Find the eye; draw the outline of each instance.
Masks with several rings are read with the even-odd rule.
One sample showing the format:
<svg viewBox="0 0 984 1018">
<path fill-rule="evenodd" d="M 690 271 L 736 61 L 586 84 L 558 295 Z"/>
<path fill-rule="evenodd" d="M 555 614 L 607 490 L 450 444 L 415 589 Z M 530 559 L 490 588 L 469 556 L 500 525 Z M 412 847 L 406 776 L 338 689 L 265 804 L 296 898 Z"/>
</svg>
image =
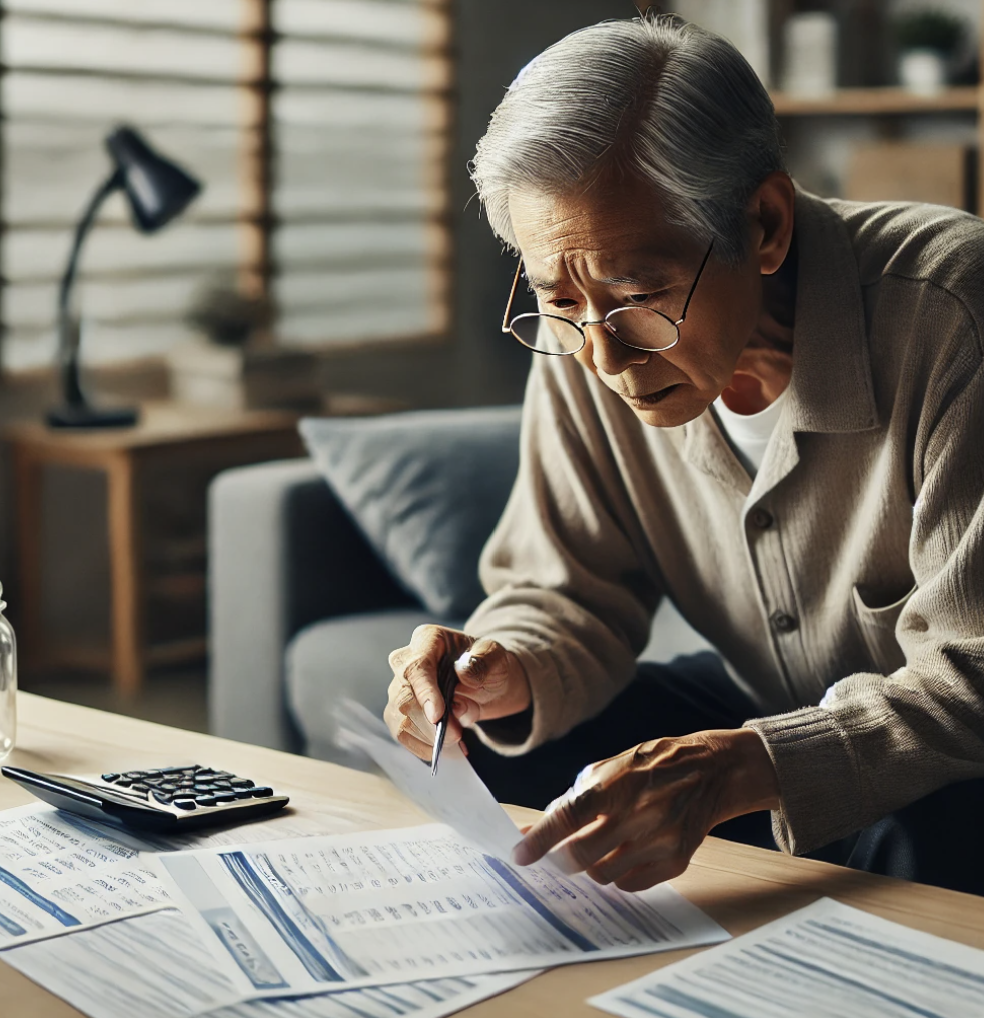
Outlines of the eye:
<svg viewBox="0 0 984 1018">
<path fill-rule="evenodd" d="M 646 293 L 642 294 L 632 294 L 628 295 L 627 299 L 630 303 L 637 304 L 644 304 L 651 300 L 656 295 L 652 293 Z"/>
<path fill-rule="evenodd" d="M 575 300 L 567 298 L 559 298 L 550 302 L 551 306 L 559 310 L 566 310 L 577 306 L 577 302 Z"/>
</svg>

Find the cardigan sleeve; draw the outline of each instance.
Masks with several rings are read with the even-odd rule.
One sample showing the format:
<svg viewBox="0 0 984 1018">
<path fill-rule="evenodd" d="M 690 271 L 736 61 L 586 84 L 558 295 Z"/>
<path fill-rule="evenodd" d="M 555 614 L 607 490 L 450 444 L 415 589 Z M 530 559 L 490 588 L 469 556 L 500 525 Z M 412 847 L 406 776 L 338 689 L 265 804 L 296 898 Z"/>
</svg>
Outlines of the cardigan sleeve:
<svg viewBox="0 0 984 1018">
<path fill-rule="evenodd" d="M 984 775 L 984 452 L 984 369 L 979 365 L 964 388 L 954 396 L 917 450 L 914 474 L 923 477 L 914 508 L 909 557 L 915 586 L 899 617 L 894 634 L 905 655 L 905 665 L 889 675 L 861 673 L 848 676 L 832 686 L 820 705 L 746 723 L 763 738 L 778 772 L 782 806 L 772 819 L 779 846 L 796 854 L 810 851 L 855 831 L 945 785 Z"/>
<path fill-rule="evenodd" d="M 480 738 L 500 752 L 516 756 L 561 735 L 604 708 L 634 677 L 636 658 L 646 643 L 652 618 L 661 597 L 656 581 L 642 568 L 640 552 L 624 523 L 630 514 L 622 480 L 584 370 L 573 358 L 536 358 L 525 397 L 519 474 L 503 516 L 483 552 L 479 572 L 488 596 L 465 625 L 472 636 L 492 638 L 517 655 L 530 681 L 534 707 L 524 715 L 478 726 Z"/>
</svg>

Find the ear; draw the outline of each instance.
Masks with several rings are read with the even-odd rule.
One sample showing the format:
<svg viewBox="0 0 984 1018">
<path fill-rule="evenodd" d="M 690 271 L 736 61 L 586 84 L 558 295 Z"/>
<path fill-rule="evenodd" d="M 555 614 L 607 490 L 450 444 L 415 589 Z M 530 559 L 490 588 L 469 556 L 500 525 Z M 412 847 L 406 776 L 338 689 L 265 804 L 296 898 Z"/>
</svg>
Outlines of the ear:
<svg viewBox="0 0 984 1018">
<path fill-rule="evenodd" d="M 795 190 L 789 175 L 781 171 L 775 171 L 767 176 L 757 189 L 749 203 L 749 212 L 752 228 L 753 257 L 758 261 L 761 274 L 768 275 L 775 273 L 784 262 L 792 241 L 794 221 Z"/>
</svg>

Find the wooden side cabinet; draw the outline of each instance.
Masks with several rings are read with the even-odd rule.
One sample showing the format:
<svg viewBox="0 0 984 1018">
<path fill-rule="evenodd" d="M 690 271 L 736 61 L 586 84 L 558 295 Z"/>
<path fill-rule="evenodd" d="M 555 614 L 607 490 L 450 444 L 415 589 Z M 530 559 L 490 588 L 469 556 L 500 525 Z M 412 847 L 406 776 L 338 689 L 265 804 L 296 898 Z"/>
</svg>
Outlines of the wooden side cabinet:
<svg viewBox="0 0 984 1018">
<path fill-rule="evenodd" d="M 10 447 L 16 505 L 20 655 L 24 672 L 62 666 L 107 669 L 122 694 L 138 691 L 146 668 L 203 659 L 207 649 L 205 598 L 207 557 L 206 536 L 207 486 L 216 473 L 234 466 L 302 455 L 295 414 L 278 411 L 226 411 L 161 402 L 144 405 L 139 425 L 129 429 L 83 432 L 53 430 L 36 421 L 14 425 L 3 434 Z M 43 548 L 43 483 L 45 470 L 55 467 L 95 470 L 105 474 L 111 595 L 109 646 L 58 643 L 44 631 Z"/>
</svg>

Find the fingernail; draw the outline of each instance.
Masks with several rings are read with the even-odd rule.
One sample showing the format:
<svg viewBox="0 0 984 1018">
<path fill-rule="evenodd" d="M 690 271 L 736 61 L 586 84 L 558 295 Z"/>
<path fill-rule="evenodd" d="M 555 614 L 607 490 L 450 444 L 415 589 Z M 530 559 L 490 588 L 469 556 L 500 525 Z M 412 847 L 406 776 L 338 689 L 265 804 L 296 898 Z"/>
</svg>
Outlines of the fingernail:
<svg viewBox="0 0 984 1018">
<path fill-rule="evenodd" d="M 423 705 L 424 715 L 431 724 L 436 724 L 440 719 L 440 713 L 437 711 L 435 701 L 432 699 L 426 699 Z"/>
<path fill-rule="evenodd" d="M 519 866 L 528 866 L 531 860 L 531 854 L 525 841 L 521 841 L 512 849 L 512 859 L 515 864 Z"/>
<path fill-rule="evenodd" d="M 456 670 L 462 672 L 466 672 L 472 669 L 476 660 L 475 655 L 468 651 L 466 651 L 456 660 L 455 665 Z"/>
</svg>

